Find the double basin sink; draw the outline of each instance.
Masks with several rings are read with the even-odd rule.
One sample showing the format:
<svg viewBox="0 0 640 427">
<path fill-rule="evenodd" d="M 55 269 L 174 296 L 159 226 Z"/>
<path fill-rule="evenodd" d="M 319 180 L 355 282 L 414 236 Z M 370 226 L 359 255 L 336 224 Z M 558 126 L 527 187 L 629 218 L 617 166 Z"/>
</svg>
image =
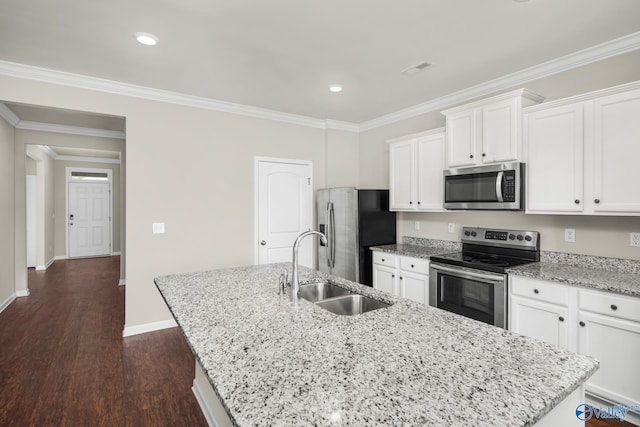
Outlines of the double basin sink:
<svg viewBox="0 0 640 427">
<path fill-rule="evenodd" d="M 326 280 L 320 280 L 300 284 L 299 296 L 335 314 L 351 316 L 382 308 L 388 307 L 391 305 L 349 290 L 341 287 Z"/>
</svg>

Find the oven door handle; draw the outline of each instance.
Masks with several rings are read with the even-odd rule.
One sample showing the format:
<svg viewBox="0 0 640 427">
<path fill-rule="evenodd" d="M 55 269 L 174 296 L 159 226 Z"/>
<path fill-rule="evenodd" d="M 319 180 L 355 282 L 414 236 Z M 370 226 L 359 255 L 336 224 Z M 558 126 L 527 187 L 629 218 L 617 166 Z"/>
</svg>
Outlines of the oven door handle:
<svg viewBox="0 0 640 427">
<path fill-rule="evenodd" d="M 479 279 L 484 281 L 497 282 L 504 282 L 504 275 L 499 275 L 487 273 L 478 273 L 466 270 L 456 268 L 452 268 L 441 265 L 434 265 L 433 263 L 429 266 L 434 270 L 452 274 L 458 277 L 469 279 Z"/>
<path fill-rule="evenodd" d="M 504 171 L 499 171 L 496 177 L 496 186 L 495 184 L 496 191 L 497 201 L 501 203 L 504 201 L 503 198 L 503 181 Z"/>
</svg>

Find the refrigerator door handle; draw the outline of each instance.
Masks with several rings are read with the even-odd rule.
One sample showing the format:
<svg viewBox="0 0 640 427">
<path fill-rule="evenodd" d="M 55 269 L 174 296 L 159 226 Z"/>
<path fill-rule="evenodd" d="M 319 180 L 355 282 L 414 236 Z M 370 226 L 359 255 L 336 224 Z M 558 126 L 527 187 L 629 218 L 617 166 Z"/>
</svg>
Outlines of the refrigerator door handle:
<svg viewBox="0 0 640 427">
<path fill-rule="evenodd" d="M 334 205 L 330 201 L 329 206 L 330 211 L 329 222 L 331 224 L 330 229 L 330 236 L 328 240 L 330 243 L 330 248 L 328 248 L 330 252 L 329 259 L 330 257 L 330 267 L 333 268 L 335 267 L 335 218 Z"/>
<path fill-rule="evenodd" d="M 330 269 L 331 267 L 331 211 L 331 204 L 330 201 L 327 205 L 326 214 L 326 235 L 325 235 L 327 242 L 326 247 L 327 261 L 327 265 Z"/>
</svg>

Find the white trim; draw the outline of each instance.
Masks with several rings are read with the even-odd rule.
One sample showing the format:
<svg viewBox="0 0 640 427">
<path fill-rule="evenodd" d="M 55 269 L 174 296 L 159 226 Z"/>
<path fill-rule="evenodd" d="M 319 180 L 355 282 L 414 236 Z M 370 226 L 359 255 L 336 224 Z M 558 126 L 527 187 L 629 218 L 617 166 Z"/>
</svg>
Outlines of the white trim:
<svg viewBox="0 0 640 427">
<path fill-rule="evenodd" d="M 114 251 L 116 252 L 112 252 L 111 255 L 112 256 L 120 256 L 121 254 L 121 252 L 119 251 Z"/>
<path fill-rule="evenodd" d="M 66 161 L 85 162 L 98 163 L 115 164 L 119 164 L 121 163 L 120 159 L 106 158 L 97 157 L 75 156 L 61 155 L 57 155 L 55 160 Z"/>
<path fill-rule="evenodd" d="M 125 279 L 120 279 L 118 285 L 119 286 L 125 286 L 126 284 L 126 283 Z"/>
<path fill-rule="evenodd" d="M 68 134 L 86 136 L 99 137 L 125 140 L 125 132 L 91 128 L 80 127 L 46 123 L 20 120 L 15 126 L 17 129 L 39 131 L 55 133 Z"/>
<path fill-rule="evenodd" d="M 313 165 L 312 161 L 278 158 L 255 156 L 254 159 L 254 168 L 253 172 L 254 176 L 254 254 L 254 264 L 259 265 L 259 251 L 258 242 L 260 241 L 259 230 L 259 163 L 263 162 L 268 163 L 281 163 L 308 166 L 311 181 L 310 214 L 310 227 L 313 227 L 313 208 L 315 200 L 314 196 Z"/>
<path fill-rule="evenodd" d="M 30 293 L 28 289 L 24 290 L 16 290 L 16 297 L 20 298 L 21 297 L 26 297 L 30 295 Z"/>
<path fill-rule="evenodd" d="M 14 292 L 3 302 L 0 305 L 0 313 L 8 307 L 16 298 L 16 293 Z"/>
<path fill-rule="evenodd" d="M 67 258 L 67 257 L 63 255 L 59 255 L 54 257 L 55 260 L 66 260 Z"/>
<path fill-rule="evenodd" d="M 206 109 L 289 123 L 316 128 L 344 130 L 361 132 L 442 109 L 538 79 L 640 49 L 640 31 L 560 57 L 454 93 L 358 124 L 331 120 L 325 120 L 200 97 L 124 83 L 0 60 L 0 75 L 20 78 L 73 87 Z"/>
<path fill-rule="evenodd" d="M 69 218 L 69 184 L 74 181 L 72 178 L 72 172 L 86 172 L 107 173 L 107 180 L 109 187 L 109 214 L 110 218 L 109 223 L 109 254 L 113 246 L 113 196 L 112 169 L 91 168 L 87 168 L 71 166 L 67 166 L 65 169 L 65 238 L 66 254 L 67 258 L 70 258 L 69 237 L 69 221 L 66 220 Z"/>
<path fill-rule="evenodd" d="M 55 262 L 56 258 L 54 255 L 45 265 L 36 265 L 35 268 L 36 271 L 42 271 L 46 270 Z"/>
<path fill-rule="evenodd" d="M 640 49 L 640 31 L 632 34 L 616 39 L 519 71 L 439 98 L 361 123 L 359 127 L 360 132 L 373 129 L 382 126 L 404 120 L 423 114 L 443 109 L 503 90 L 572 69 L 612 57 Z"/>
<path fill-rule="evenodd" d="M 446 128 L 443 127 L 438 128 L 403 136 L 390 139 L 385 141 L 386 143 L 390 144 L 407 140 L 412 139 L 428 136 L 445 132 Z"/>
<path fill-rule="evenodd" d="M 58 155 L 50 146 L 42 145 L 37 145 L 36 147 L 43 151 L 46 154 L 51 158 L 54 160 L 56 160 L 58 156 Z"/>
<path fill-rule="evenodd" d="M 125 326 L 123 332 L 123 337 L 127 337 L 140 334 L 161 330 L 179 326 L 173 318 L 169 320 L 159 321 L 140 325 L 132 326 Z"/>
<path fill-rule="evenodd" d="M 192 391 L 196 399 L 208 425 L 208 426 L 213 427 L 217 427 L 216 423 L 211 410 L 198 384 L 194 378 L 192 387 Z"/>
<path fill-rule="evenodd" d="M 0 117 L 4 118 L 10 125 L 14 127 L 18 124 L 20 120 L 15 114 L 14 112 L 7 107 L 4 103 L 0 102 Z"/>
</svg>

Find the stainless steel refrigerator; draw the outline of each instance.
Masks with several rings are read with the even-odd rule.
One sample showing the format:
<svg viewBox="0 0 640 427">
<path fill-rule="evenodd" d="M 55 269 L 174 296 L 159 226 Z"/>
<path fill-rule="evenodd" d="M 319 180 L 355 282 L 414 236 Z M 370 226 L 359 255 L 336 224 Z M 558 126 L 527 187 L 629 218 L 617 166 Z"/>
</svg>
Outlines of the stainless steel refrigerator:
<svg viewBox="0 0 640 427">
<path fill-rule="evenodd" d="M 318 238 L 318 267 L 320 271 L 328 273 L 367 285 L 372 287 L 372 255 L 369 248 L 373 246 L 396 243 L 396 213 L 389 211 L 389 190 L 361 190 L 350 187 L 317 190 L 317 213 L 318 229 L 327 236 L 327 246 L 323 245 Z"/>
</svg>

